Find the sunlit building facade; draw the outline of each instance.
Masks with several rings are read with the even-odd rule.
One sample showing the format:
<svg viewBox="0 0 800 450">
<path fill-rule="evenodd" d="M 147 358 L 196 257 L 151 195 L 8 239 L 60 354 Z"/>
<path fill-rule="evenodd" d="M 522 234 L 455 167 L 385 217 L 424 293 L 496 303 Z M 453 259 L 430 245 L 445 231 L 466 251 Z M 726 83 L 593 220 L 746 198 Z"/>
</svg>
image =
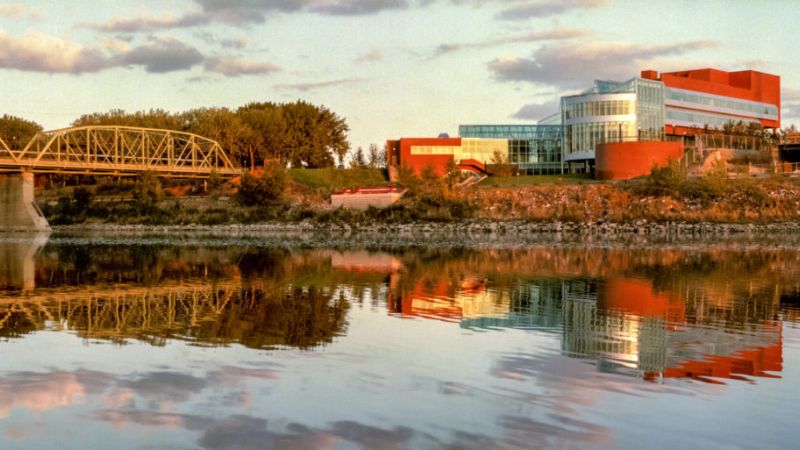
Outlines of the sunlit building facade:
<svg viewBox="0 0 800 450">
<path fill-rule="evenodd" d="M 598 80 L 588 89 L 579 94 L 562 97 L 559 110 L 543 118 L 538 124 L 500 125 L 463 125 L 458 128 L 461 139 L 500 139 L 506 141 L 508 162 L 516 165 L 522 173 L 533 174 L 561 172 L 597 172 L 599 178 L 618 179 L 645 174 L 656 164 L 663 164 L 671 158 L 681 155 L 687 138 L 710 129 L 722 129 L 731 123 L 758 124 L 761 128 L 780 128 L 780 80 L 779 76 L 748 70 L 729 73 L 711 68 L 659 74 L 652 70 L 642 71 L 640 75 L 623 82 Z M 436 150 L 427 153 L 419 151 L 408 154 L 411 159 L 397 163 L 416 167 L 420 164 L 445 164 L 446 158 L 429 158 Z M 482 155 L 484 164 L 490 162 L 486 155 Z M 597 149 L 603 153 L 598 162 Z"/>
<path fill-rule="evenodd" d="M 562 169 L 561 159 L 563 126 L 555 124 L 556 125 L 459 125 L 459 137 L 464 138 L 501 139 L 507 140 L 508 146 L 507 154 L 508 162 L 517 166 L 523 174 L 545 174 L 560 173 Z"/>
<path fill-rule="evenodd" d="M 593 87 L 578 95 L 566 96 L 561 98 L 561 113 L 564 130 L 563 154 L 565 163 L 570 164 L 572 171 L 578 170 L 582 164 L 587 170 L 591 161 L 595 159 L 595 147 L 598 143 L 611 142 L 623 142 L 662 138 L 664 130 L 664 95 L 663 84 L 657 81 L 635 78 L 626 82 L 596 81 Z"/>
</svg>

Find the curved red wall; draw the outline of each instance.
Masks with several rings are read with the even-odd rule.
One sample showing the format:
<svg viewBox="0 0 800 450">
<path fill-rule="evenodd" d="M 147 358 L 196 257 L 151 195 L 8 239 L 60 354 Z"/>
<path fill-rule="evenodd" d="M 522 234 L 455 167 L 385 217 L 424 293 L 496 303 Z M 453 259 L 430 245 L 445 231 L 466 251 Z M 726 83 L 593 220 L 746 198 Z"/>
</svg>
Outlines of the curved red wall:
<svg viewBox="0 0 800 450">
<path fill-rule="evenodd" d="M 684 154 L 684 148 L 682 142 L 651 142 L 630 142 L 597 144 L 596 149 L 596 178 L 603 180 L 620 180 L 633 178 L 648 174 L 654 166 L 665 166 L 670 159 L 678 159 Z"/>
</svg>

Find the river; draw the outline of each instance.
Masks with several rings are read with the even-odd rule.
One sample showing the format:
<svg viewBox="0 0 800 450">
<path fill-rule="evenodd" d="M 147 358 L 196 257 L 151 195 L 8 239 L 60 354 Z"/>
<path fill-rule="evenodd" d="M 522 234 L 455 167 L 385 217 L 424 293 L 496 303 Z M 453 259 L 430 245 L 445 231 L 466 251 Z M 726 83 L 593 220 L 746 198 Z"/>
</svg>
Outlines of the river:
<svg viewBox="0 0 800 450">
<path fill-rule="evenodd" d="M 550 243 L 471 248 L 448 245 L 291 245 L 280 240 L 149 238 L 6 235 L 0 243 L 0 448 L 166 449 L 280 449 L 731 448 L 786 448 L 795 445 L 796 408 L 800 399 L 800 253 L 796 246 L 751 242 L 657 244 Z"/>
</svg>

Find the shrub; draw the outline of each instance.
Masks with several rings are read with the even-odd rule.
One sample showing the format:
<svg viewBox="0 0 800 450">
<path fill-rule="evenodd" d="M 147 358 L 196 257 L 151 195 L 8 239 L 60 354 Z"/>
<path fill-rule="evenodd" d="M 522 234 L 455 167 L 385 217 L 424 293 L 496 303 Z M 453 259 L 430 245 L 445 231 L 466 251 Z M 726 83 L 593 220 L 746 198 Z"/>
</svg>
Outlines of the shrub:
<svg viewBox="0 0 800 450">
<path fill-rule="evenodd" d="M 216 172 L 212 172 L 207 181 L 207 187 L 208 193 L 212 198 L 216 198 L 221 192 L 225 184 L 225 180 Z"/>
<path fill-rule="evenodd" d="M 723 161 L 716 161 L 708 172 L 698 179 L 687 182 L 682 186 L 681 192 L 684 196 L 697 199 L 706 202 L 718 199 L 724 196 L 729 191 L 729 181 L 727 177 L 727 164 Z"/>
<path fill-rule="evenodd" d="M 660 167 L 653 167 L 650 174 L 646 176 L 644 182 L 641 186 L 642 193 L 646 195 L 653 195 L 657 196 L 668 195 L 673 195 L 679 192 L 683 187 L 686 181 L 686 176 L 685 172 L 677 160 L 672 159 L 666 166 Z"/>
<path fill-rule="evenodd" d="M 152 214 L 157 208 L 158 204 L 163 198 L 163 191 L 160 181 L 155 174 L 148 172 L 136 183 L 133 193 L 133 201 L 134 207 L 139 214 Z"/>
<path fill-rule="evenodd" d="M 492 176 L 503 177 L 507 177 L 513 175 L 514 173 L 515 166 L 509 163 L 506 155 L 499 151 L 495 151 L 492 158 L 490 171 Z"/>
<path fill-rule="evenodd" d="M 279 164 L 275 163 L 271 163 L 266 165 L 263 172 L 259 177 L 255 177 L 249 173 L 245 173 L 241 178 L 240 186 L 235 199 L 244 206 L 273 205 L 280 204 L 284 197 L 285 191 L 288 181 L 288 174 L 285 168 Z"/>
</svg>

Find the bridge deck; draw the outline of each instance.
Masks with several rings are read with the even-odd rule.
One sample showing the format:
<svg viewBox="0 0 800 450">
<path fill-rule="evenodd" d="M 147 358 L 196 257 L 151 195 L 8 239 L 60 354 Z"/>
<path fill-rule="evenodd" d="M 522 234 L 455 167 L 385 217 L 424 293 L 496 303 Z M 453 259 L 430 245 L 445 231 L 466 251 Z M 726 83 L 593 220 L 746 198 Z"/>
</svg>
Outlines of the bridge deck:
<svg viewBox="0 0 800 450">
<path fill-rule="evenodd" d="M 195 167 L 175 165 L 159 165 L 155 164 L 145 165 L 104 163 L 91 163 L 71 161 L 51 161 L 43 160 L 37 161 L 17 160 L 7 158 L 0 158 L 0 173 L 18 173 L 23 172 L 69 174 L 76 175 L 101 175 L 124 176 L 138 176 L 146 172 L 151 172 L 159 176 L 171 176 L 187 178 L 208 178 L 213 172 L 223 177 L 241 175 L 241 169 L 234 168 Z"/>
</svg>

